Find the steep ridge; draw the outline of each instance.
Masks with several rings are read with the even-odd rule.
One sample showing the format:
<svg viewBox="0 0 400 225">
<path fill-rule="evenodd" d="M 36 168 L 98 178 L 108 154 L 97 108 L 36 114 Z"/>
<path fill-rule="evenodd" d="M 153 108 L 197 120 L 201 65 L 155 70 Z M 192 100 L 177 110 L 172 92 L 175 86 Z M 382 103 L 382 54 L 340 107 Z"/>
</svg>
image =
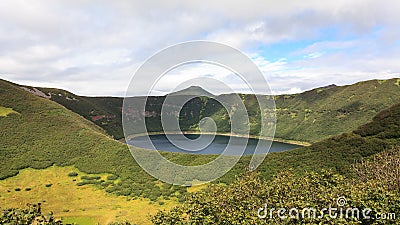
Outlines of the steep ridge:
<svg viewBox="0 0 400 225">
<path fill-rule="evenodd" d="M 373 80 L 361 82 L 352 85 L 340 86 L 332 86 L 316 89 L 299 94 L 293 95 L 282 95 L 276 97 L 278 120 L 276 132 L 276 137 L 280 137 L 286 139 L 302 140 L 312 142 L 319 141 L 331 136 L 337 135 L 343 132 L 350 132 L 356 129 L 360 126 L 371 121 L 374 116 L 380 111 L 390 107 L 395 104 L 400 103 L 400 87 L 399 83 L 400 79 L 391 79 L 387 80 Z"/>
<path fill-rule="evenodd" d="M 332 85 L 315 89 L 298 94 L 286 95 L 279 95 L 274 97 L 276 105 L 277 125 L 275 137 L 283 139 L 309 142 L 313 143 L 345 132 L 351 132 L 359 126 L 368 122 L 380 111 L 400 102 L 400 79 L 391 79 L 387 80 L 373 80 L 361 82 L 352 85 L 340 86 Z M 101 127 L 116 139 L 123 138 L 121 116 L 122 98 L 102 97 L 82 97 L 62 90 L 38 88 L 44 92 L 52 95 L 51 99 L 92 121 Z M 213 118 L 217 123 L 220 132 L 229 132 L 230 126 L 227 111 L 216 100 L 205 97 L 197 97 L 186 103 L 180 112 L 180 123 L 182 130 L 198 131 L 198 121 L 207 116 Z M 147 112 L 150 116 L 146 120 L 150 131 L 161 131 L 160 115 L 161 106 L 166 96 L 149 97 Z M 250 118 L 251 131 L 252 135 L 258 135 L 260 126 L 259 119 L 261 115 L 254 100 L 255 95 L 239 94 L 248 110 Z M 222 95 L 215 98 L 229 98 L 229 95 Z M 199 92 L 197 87 L 188 90 L 195 89 Z M 183 94 L 188 93 L 184 89 Z"/>
<path fill-rule="evenodd" d="M 119 183 L 103 183 L 99 181 L 92 181 L 88 183 L 97 185 L 109 192 L 119 195 L 153 197 L 158 198 L 162 194 L 167 195 L 186 190 L 183 188 L 170 186 L 161 192 L 161 186 L 156 184 L 154 179 L 139 167 L 125 145 L 113 139 L 100 128 L 94 124 L 59 104 L 26 91 L 19 86 L 5 81 L 0 80 L 0 105 L 5 108 L 12 109 L 16 113 L 11 113 L 6 116 L 0 116 L 0 159 L 2 163 L 0 167 L 0 180 L 16 175 L 19 170 L 29 167 L 39 169 L 46 168 L 52 165 L 64 166 L 73 165 L 83 172 L 96 174 L 101 173 L 115 174 L 119 179 Z"/>
<path fill-rule="evenodd" d="M 110 173 L 118 175 L 123 182 L 118 185 L 112 185 L 104 188 L 108 191 L 123 195 L 135 196 L 142 195 L 148 196 L 150 192 L 160 194 L 160 189 L 154 185 L 155 180 L 144 172 L 136 163 L 125 146 L 109 137 L 97 126 L 58 104 L 41 97 L 36 96 L 23 90 L 19 86 L 1 80 L 1 91 L 2 107 L 11 109 L 16 112 L 0 118 L 1 134 L 1 158 L 5 163 L 1 165 L 1 178 L 5 178 L 16 174 L 19 169 L 28 167 L 43 168 L 53 164 L 60 165 L 76 165 L 80 170 L 90 173 Z M 311 146 L 277 154 L 269 154 L 264 162 L 259 168 L 264 177 L 269 177 L 278 171 L 290 168 L 296 168 L 299 172 L 324 168 L 334 168 L 339 172 L 346 174 L 343 168 L 362 157 L 367 157 L 390 147 L 393 143 L 397 143 L 397 139 L 374 136 L 364 136 L 359 133 L 347 133 L 318 142 Z M 325 87 L 322 91 L 317 89 L 292 97 L 304 101 L 295 105 L 292 109 L 300 109 L 308 104 L 314 108 L 325 106 L 337 109 L 349 103 L 351 99 L 358 99 L 363 104 L 356 110 L 348 106 L 343 116 L 357 119 L 357 114 L 361 112 L 364 117 L 360 121 L 371 121 L 366 115 L 397 100 L 399 93 L 395 91 L 399 88 L 393 79 L 384 82 L 373 81 L 363 82 L 359 84 L 341 87 Z M 176 162 L 188 165 L 201 164 L 210 160 L 215 156 L 200 156 L 165 153 L 166 157 Z M 198 98 L 197 101 L 205 103 L 203 115 L 221 116 L 225 115 L 212 100 Z M 347 92 L 351 90 L 356 93 L 369 87 L 372 89 L 363 96 L 354 96 L 346 103 L 337 103 L 332 105 L 322 104 L 323 100 L 348 98 Z M 249 157 L 244 157 L 220 182 L 229 182 L 248 165 Z M 254 95 L 241 95 L 248 107 L 253 106 Z M 277 96 L 277 105 L 283 105 L 282 100 L 287 104 L 290 100 L 294 105 L 294 100 L 287 97 Z M 162 103 L 160 97 L 151 97 L 153 103 L 151 110 L 156 110 L 158 104 Z M 92 106 L 99 110 L 100 106 L 105 106 L 106 98 L 95 98 L 99 101 Z M 375 89 L 392 94 L 390 98 L 386 98 L 389 94 L 381 94 Z M 194 102 L 189 108 L 201 105 Z M 70 99 L 77 98 L 71 94 Z M 390 129 L 396 130 L 398 125 Z M 340 113 L 336 109 L 333 113 Z M 382 118 L 381 114 L 375 118 Z M 369 109 L 364 108 L 364 103 Z M 345 122 L 340 126 L 345 127 Z M 355 126 L 358 122 L 350 125 Z"/>
<path fill-rule="evenodd" d="M 290 151 L 282 152 L 278 154 L 274 153 L 269 154 L 260 168 L 264 177 L 270 177 L 278 172 L 293 168 L 298 174 L 302 174 L 307 171 L 318 171 L 322 169 L 331 169 L 343 175 L 350 176 L 354 175 L 350 169 L 350 165 L 364 158 L 367 158 L 383 151 L 400 146 L 400 104 L 397 104 L 387 109 L 383 110 L 376 115 L 371 122 L 360 126 L 352 132 L 345 133 L 325 139 L 315 143 L 310 146 L 297 149 Z"/>
<path fill-rule="evenodd" d="M 50 99 L 62 105 L 87 119 L 106 130 L 108 134 L 116 139 L 121 139 L 123 136 L 122 128 L 121 117 L 122 98 L 114 97 L 91 97 L 79 96 L 67 91 L 59 89 L 51 88 L 38 88 L 43 92 L 49 96 L 50 96 Z"/>
</svg>

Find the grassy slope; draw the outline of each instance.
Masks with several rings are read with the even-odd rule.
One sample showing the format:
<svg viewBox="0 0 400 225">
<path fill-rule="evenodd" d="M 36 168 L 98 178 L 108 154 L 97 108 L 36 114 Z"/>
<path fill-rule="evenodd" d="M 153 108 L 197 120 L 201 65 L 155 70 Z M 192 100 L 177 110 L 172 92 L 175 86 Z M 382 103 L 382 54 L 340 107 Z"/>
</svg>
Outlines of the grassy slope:
<svg viewBox="0 0 400 225">
<path fill-rule="evenodd" d="M 332 86 L 314 89 L 300 94 L 275 96 L 278 120 L 275 137 L 284 139 L 311 142 L 316 142 L 343 132 L 351 132 L 359 126 L 368 122 L 380 111 L 400 101 L 400 91 L 399 78 L 381 81 L 375 80 L 367 81 L 345 86 Z M 115 115 L 115 118 L 98 120 L 94 122 L 117 139 L 123 138 L 120 108 L 122 104 L 122 98 L 101 97 L 95 98 L 77 96 L 63 90 L 40 88 L 47 93 L 52 93 L 52 99 L 88 119 L 93 115 Z M 188 103 L 180 112 L 186 116 L 181 125 L 183 129 L 196 130 L 200 116 L 198 112 L 202 112 L 204 116 L 212 116 L 222 130 L 229 129 L 226 112 L 221 105 L 202 98 L 203 104 L 197 98 Z M 253 104 L 254 97 L 250 95 L 243 95 L 244 102 L 248 108 L 250 116 L 250 123 L 255 130 L 259 129 L 258 118 L 259 114 L 256 110 L 257 106 Z M 153 131 L 159 131 L 159 118 L 149 118 L 149 128 Z M 159 111 L 163 97 L 153 98 L 156 106 L 148 109 L 151 111 Z M 68 100 L 67 97 L 76 99 L 79 101 Z"/>
<path fill-rule="evenodd" d="M 23 90 L 17 85 L 4 81 L 0 81 L 0 95 L 2 107 L 11 108 L 19 114 L 10 114 L 6 117 L 0 117 L 0 138 L 1 142 L 0 149 L 0 160 L 4 163 L 0 164 L 0 180 L 16 175 L 20 169 L 31 167 L 39 169 L 48 167 L 54 164 L 62 166 L 69 165 L 75 165 L 79 170 L 89 173 L 107 173 L 114 174 L 120 177 L 121 182 L 104 186 L 98 182 L 98 185 L 102 187 L 108 192 L 120 195 L 135 197 L 140 196 L 152 199 L 154 201 L 161 196 L 173 196 L 176 192 L 185 193 L 186 188 L 167 185 L 156 185 L 156 180 L 139 167 L 125 145 L 111 138 L 99 127 L 75 113 L 52 101 L 34 95 Z M 199 164 L 208 160 L 210 156 L 189 157 L 178 154 L 168 154 L 172 160 L 188 164 Z"/>
<path fill-rule="evenodd" d="M 12 113 L 16 113 L 13 109 L 9 108 L 7 108 L 0 106 L 0 116 L 1 116 L 3 117 L 8 115 Z"/>
<path fill-rule="evenodd" d="M 81 170 L 89 172 L 105 172 L 109 170 L 107 167 L 117 167 L 119 163 L 108 161 L 107 157 L 112 155 L 112 158 L 120 160 L 138 171 L 139 167 L 135 165 L 134 160 L 127 161 L 125 156 L 130 153 L 125 146 L 112 139 L 101 129 L 92 123 L 54 102 L 33 95 L 8 82 L 0 81 L 0 94 L 3 106 L 13 109 L 20 114 L 11 114 L 6 117 L 0 117 L 1 139 L 2 144 L 0 148 L 2 160 L 7 159 L 7 163 L 1 165 L 0 177 L 3 178 L 15 174 L 18 170 L 29 166 L 35 168 L 43 168 L 53 164 L 62 165 L 77 164 Z M 91 166 L 86 162 L 89 156 L 95 162 L 103 162 Z"/>
<path fill-rule="evenodd" d="M 376 137 L 389 139 L 400 138 L 400 104 L 396 104 L 388 109 L 384 110 L 374 117 L 372 121 L 366 124 L 359 127 L 354 133 L 361 135 L 363 137 L 376 136 Z"/>
<path fill-rule="evenodd" d="M 112 136 L 116 139 L 121 139 L 123 136 L 121 118 L 121 113 L 120 109 L 122 106 L 122 98 L 112 97 L 91 97 L 79 96 L 71 93 L 67 91 L 58 89 L 50 88 L 40 88 L 40 90 L 47 94 L 51 94 L 51 100 L 52 100 L 81 115 L 88 120 L 91 120 L 92 116 L 104 116 L 111 115 L 116 117 L 114 118 L 105 118 L 94 121 L 93 122 L 107 131 L 108 134 Z"/>
<path fill-rule="evenodd" d="M 20 188 L 25 188 L 29 185 L 42 185 L 49 178 L 45 172 L 30 173 L 30 175 L 16 176 L 22 169 L 29 168 L 43 169 L 53 165 L 64 166 L 73 165 L 81 171 L 88 173 L 103 173 L 116 174 L 119 178 L 119 183 L 103 185 L 100 183 L 95 187 L 104 189 L 102 193 L 110 192 L 114 195 L 127 195 L 131 199 L 136 196 L 143 196 L 158 201 L 150 194 L 157 193 L 156 197 L 179 191 L 184 193 L 185 189 L 168 186 L 169 190 L 160 185 L 138 166 L 125 145 L 111 138 L 99 127 L 75 113 L 52 101 L 34 95 L 23 90 L 14 84 L 0 80 L 0 96 L 2 107 L 11 108 L 16 112 L 0 118 L 0 158 L 1 162 L 0 169 L 0 178 L 5 185 L 22 184 Z M 17 197 L 4 194 L 3 190 L 0 194 L 3 199 L 0 208 L 7 207 L 16 203 L 22 203 L 36 199 L 26 195 Z M 69 205 L 74 210 L 72 202 L 67 202 L 67 198 L 63 200 L 53 198 L 52 207 L 62 204 Z M 100 198 L 98 199 L 88 199 L 87 205 L 99 206 L 108 200 Z M 147 208 L 152 206 L 141 205 L 141 210 L 137 211 L 140 218 L 147 214 Z M 76 187 L 72 185 L 71 193 L 79 195 L 79 191 L 74 193 Z M 102 215 L 105 211 L 97 211 L 97 216 Z M 51 182 L 58 183 L 63 181 L 57 179 Z M 42 192 L 39 196 L 47 197 Z M 134 205 L 136 200 L 129 202 Z M 85 184 L 84 188 L 88 188 Z"/>
<path fill-rule="evenodd" d="M 296 95 L 284 95 L 276 97 L 276 103 L 278 111 L 278 120 L 276 132 L 276 137 L 280 137 L 286 139 L 309 141 L 313 142 L 322 140 L 328 137 L 339 134 L 343 132 L 350 132 L 354 130 L 359 126 L 368 122 L 380 111 L 393 105 L 400 102 L 400 86 L 398 83 L 399 79 L 392 79 L 381 81 L 375 80 L 367 81 L 345 86 L 336 86 L 316 89 Z"/>
<path fill-rule="evenodd" d="M 339 173 L 349 176 L 353 175 L 349 169 L 349 165 L 364 158 L 391 148 L 400 145 L 400 104 L 396 104 L 388 109 L 383 110 L 375 116 L 371 122 L 359 127 L 352 132 L 346 133 L 323 140 L 310 146 L 280 153 L 275 153 L 269 154 L 264 162 L 260 167 L 260 170 L 264 176 L 269 177 L 276 173 L 290 168 L 294 168 L 296 172 L 301 173 L 308 171 L 317 171 L 323 168 L 332 169 Z"/>
</svg>

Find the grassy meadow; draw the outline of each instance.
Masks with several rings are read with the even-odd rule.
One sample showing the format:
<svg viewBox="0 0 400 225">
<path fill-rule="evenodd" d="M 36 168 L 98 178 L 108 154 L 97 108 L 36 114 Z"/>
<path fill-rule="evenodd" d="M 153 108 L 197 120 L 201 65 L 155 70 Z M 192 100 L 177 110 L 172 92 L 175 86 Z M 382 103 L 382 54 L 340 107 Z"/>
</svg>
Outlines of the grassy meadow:
<svg viewBox="0 0 400 225">
<path fill-rule="evenodd" d="M 45 213 L 52 211 L 57 218 L 62 218 L 65 224 L 74 222 L 81 225 L 104 224 L 117 221 L 128 221 L 139 224 L 150 224 L 148 216 L 154 214 L 159 210 L 169 209 L 177 205 L 176 200 L 162 200 L 163 204 L 161 205 L 157 202 L 152 202 L 148 199 L 139 198 L 134 200 L 128 198 L 124 196 L 117 196 L 108 193 L 92 185 L 77 186 L 77 183 L 81 181 L 80 176 L 90 175 L 79 171 L 73 166 L 60 167 L 53 166 L 48 168 L 39 170 L 33 169 L 24 169 L 16 176 L 0 181 L 0 205 L 10 207 L 23 208 L 29 203 L 41 203 Z M 67 175 L 72 172 L 78 172 L 79 176 L 73 178 Z M 95 174 L 104 179 L 110 174 Z"/>
</svg>

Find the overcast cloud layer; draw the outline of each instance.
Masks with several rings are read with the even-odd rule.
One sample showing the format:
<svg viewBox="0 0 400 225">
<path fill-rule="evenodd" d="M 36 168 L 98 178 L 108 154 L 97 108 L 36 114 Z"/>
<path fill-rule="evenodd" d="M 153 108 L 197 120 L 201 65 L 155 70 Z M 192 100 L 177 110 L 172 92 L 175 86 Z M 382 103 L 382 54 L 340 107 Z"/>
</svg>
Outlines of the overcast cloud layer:
<svg viewBox="0 0 400 225">
<path fill-rule="evenodd" d="M 234 1 L 187 1 L 18 1 L 0 1 L 0 78 L 23 84 L 63 88 L 81 95 L 106 95 L 123 96 L 126 88 L 136 69 L 149 57 L 161 49 L 180 42 L 194 40 L 210 40 L 228 44 L 246 53 L 260 68 L 269 82 L 273 93 L 294 93 L 329 84 L 348 84 L 363 80 L 400 77 L 400 1 L 337 0 L 333 1 L 248 1 L 239 4 Z M 234 90 L 246 92 L 246 88 L 236 80 L 232 74 L 221 69 L 198 65 L 172 71 L 164 82 L 159 83 L 154 93 L 163 94 L 185 79 L 201 76 L 213 77 L 233 86 Z M 137 90 L 138 95 L 147 93 L 147 90 Z M 211 92 L 217 93 L 222 90 L 215 90 Z"/>
</svg>

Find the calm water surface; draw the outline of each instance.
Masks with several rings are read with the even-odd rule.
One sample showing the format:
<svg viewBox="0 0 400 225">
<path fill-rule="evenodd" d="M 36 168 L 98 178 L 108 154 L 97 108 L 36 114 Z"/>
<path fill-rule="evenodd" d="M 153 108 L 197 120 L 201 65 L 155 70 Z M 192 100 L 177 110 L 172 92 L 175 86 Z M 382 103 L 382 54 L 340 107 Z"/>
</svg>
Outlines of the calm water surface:
<svg viewBox="0 0 400 225">
<path fill-rule="evenodd" d="M 214 139 L 209 134 L 209 139 L 213 141 L 208 145 L 204 144 L 205 147 L 197 151 L 188 151 L 178 147 L 173 144 L 163 133 L 159 135 L 139 136 L 129 140 L 127 143 L 134 146 L 142 148 L 151 149 L 156 149 L 162 151 L 183 153 L 202 154 L 222 154 L 226 148 L 229 141 L 231 141 L 230 150 L 224 153 L 226 155 L 242 155 L 241 154 L 244 145 L 245 149 L 244 155 L 249 155 L 253 154 L 257 144 L 259 141 L 261 146 L 268 146 L 272 141 L 261 140 L 252 138 L 234 137 L 224 136 L 220 135 L 216 135 Z M 296 148 L 300 147 L 302 146 L 278 142 L 273 142 L 269 151 L 270 152 L 279 152 Z M 169 136 L 174 143 L 178 143 L 180 145 L 190 145 L 188 141 L 181 137 L 181 136 L 173 134 Z M 185 134 L 186 137 L 192 140 L 196 139 L 201 135 L 195 134 Z M 260 153 L 264 153 L 268 152 L 268 148 L 262 148 Z M 154 146 L 154 147 L 148 144 L 148 136 Z M 246 139 L 248 140 L 246 146 L 245 144 Z"/>
</svg>

